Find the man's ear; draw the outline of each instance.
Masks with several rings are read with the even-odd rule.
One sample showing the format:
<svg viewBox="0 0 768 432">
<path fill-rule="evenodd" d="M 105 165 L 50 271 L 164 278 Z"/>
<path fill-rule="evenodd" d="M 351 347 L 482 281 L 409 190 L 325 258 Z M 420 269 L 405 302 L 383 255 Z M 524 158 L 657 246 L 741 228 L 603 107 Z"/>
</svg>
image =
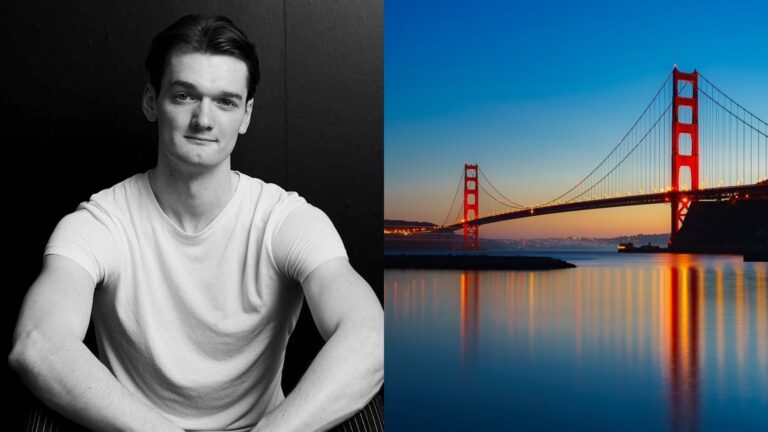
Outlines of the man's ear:
<svg viewBox="0 0 768 432">
<path fill-rule="evenodd" d="M 241 123 L 239 130 L 239 134 L 244 134 L 247 130 L 250 122 L 252 110 L 253 102 L 253 97 L 247 101 L 245 109 L 245 114 Z"/>
<path fill-rule="evenodd" d="M 157 120 L 157 96 L 154 88 L 151 84 L 147 83 L 144 90 L 142 98 L 142 109 L 148 121 L 153 122 Z"/>
</svg>

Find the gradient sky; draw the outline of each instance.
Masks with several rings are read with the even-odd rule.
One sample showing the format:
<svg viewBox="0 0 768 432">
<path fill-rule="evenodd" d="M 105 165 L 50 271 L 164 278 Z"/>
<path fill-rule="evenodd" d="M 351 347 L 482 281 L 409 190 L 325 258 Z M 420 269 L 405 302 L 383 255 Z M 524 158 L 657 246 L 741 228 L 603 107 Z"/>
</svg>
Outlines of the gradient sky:
<svg viewBox="0 0 768 432">
<path fill-rule="evenodd" d="M 516 202 L 528 205 L 544 202 L 565 192 L 601 161 L 636 120 L 676 64 L 681 71 L 698 70 L 714 84 L 763 120 L 768 120 L 768 1 L 700 1 L 692 2 L 644 1 L 482 1 L 386 0 L 385 9 L 385 218 L 443 223 L 466 162 L 477 163 L 499 190 Z M 484 225 L 480 229 L 481 237 L 526 238 L 556 236 L 602 236 L 669 232 L 669 206 L 655 205 L 566 213 Z"/>
</svg>

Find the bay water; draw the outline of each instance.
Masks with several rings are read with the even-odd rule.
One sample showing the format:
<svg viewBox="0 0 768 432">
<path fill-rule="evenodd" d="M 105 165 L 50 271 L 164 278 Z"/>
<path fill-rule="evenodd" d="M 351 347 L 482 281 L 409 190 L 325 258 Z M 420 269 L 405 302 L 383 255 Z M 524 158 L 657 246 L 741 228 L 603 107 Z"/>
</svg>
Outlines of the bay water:
<svg viewBox="0 0 768 432">
<path fill-rule="evenodd" d="M 506 251 L 495 254 L 547 255 L 577 264 L 577 268 L 541 271 L 385 270 L 385 417 L 387 430 L 399 431 L 630 430 L 687 430 L 768 431 L 768 305 L 766 281 L 768 262 L 745 262 L 736 255 L 620 254 L 613 252 Z"/>
</svg>

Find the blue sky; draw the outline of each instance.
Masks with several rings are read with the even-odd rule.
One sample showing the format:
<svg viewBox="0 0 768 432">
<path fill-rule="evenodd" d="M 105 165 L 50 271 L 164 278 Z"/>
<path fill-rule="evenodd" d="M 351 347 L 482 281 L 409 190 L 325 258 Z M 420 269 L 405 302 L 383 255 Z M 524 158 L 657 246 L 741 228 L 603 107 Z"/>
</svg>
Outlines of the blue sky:
<svg viewBox="0 0 768 432">
<path fill-rule="evenodd" d="M 697 70 L 721 89 L 764 120 L 768 118 L 768 2 L 681 2 L 447 1 L 385 1 L 385 217 L 443 222 L 465 162 L 478 163 L 498 188 L 515 201 L 530 204 L 545 201 L 564 192 L 590 171 L 629 129 L 676 64 L 683 71 Z M 483 233 L 498 237 L 533 237 L 543 235 L 602 235 L 667 230 L 669 210 L 661 205 L 543 217 L 484 226 Z M 630 213 L 645 221 L 620 233 L 588 220 L 620 218 Z"/>
</svg>

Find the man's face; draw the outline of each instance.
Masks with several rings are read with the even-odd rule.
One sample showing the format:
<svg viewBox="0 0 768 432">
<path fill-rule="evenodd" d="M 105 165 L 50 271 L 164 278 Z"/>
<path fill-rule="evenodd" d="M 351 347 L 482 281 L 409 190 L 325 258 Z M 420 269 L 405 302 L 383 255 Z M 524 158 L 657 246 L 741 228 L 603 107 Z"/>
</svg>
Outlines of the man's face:
<svg viewBox="0 0 768 432">
<path fill-rule="evenodd" d="M 145 90 L 144 99 L 145 114 L 150 121 L 158 120 L 160 157 L 165 157 L 173 164 L 182 164 L 184 168 L 205 169 L 217 166 L 228 159 L 234 147 L 238 134 L 245 133 L 249 123 L 253 100 L 246 101 L 248 72 L 246 64 L 235 57 L 186 52 L 172 53 L 162 81 L 160 94 L 155 96 L 151 85 Z"/>
</svg>

